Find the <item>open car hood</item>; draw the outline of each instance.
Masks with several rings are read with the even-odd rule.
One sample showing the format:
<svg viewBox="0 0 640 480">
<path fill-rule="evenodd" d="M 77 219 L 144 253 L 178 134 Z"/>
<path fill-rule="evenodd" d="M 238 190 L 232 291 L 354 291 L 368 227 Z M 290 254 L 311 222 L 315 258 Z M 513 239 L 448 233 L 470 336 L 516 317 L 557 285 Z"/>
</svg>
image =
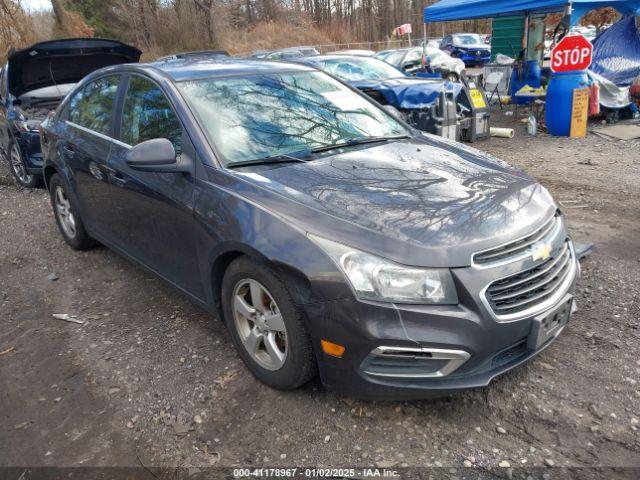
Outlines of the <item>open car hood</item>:
<svg viewBox="0 0 640 480">
<path fill-rule="evenodd" d="M 18 97 L 27 92 L 52 85 L 61 84 L 76 83 L 90 73 L 103 67 L 117 64 L 138 62 L 141 54 L 140 50 L 132 46 L 113 40 L 86 38 L 56 40 L 38 43 L 28 48 L 11 53 L 8 58 L 8 73 L 9 91 L 13 96 Z"/>
</svg>

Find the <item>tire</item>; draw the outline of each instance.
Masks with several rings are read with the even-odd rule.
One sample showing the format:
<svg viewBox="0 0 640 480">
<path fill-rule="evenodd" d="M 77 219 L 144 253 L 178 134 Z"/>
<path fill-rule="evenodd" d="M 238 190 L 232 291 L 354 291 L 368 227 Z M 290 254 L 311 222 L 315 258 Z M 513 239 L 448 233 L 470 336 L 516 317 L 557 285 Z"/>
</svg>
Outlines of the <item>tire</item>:
<svg viewBox="0 0 640 480">
<path fill-rule="evenodd" d="M 62 177 L 58 174 L 54 174 L 50 179 L 49 184 L 49 189 L 52 206 L 57 225 L 66 243 L 75 250 L 87 250 L 97 245 L 96 241 L 88 235 L 80 216 L 76 205 L 73 199 L 69 194 L 69 187 Z"/>
<path fill-rule="evenodd" d="M 15 181 L 21 186 L 27 188 L 35 188 L 41 186 L 43 182 L 42 176 L 36 174 L 28 173 L 24 157 L 18 144 L 13 140 L 9 142 L 7 158 L 10 172 Z"/>
<path fill-rule="evenodd" d="M 226 270 L 222 284 L 222 303 L 224 319 L 238 353 L 252 374 L 265 384 L 280 390 L 293 390 L 303 385 L 316 376 L 317 368 L 310 337 L 305 327 L 301 309 L 296 306 L 288 289 L 276 272 L 263 263 L 258 262 L 244 255 L 233 261 Z M 245 304 L 238 308 L 237 298 L 242 298 Z M 278 349 L 279 354 L 273 355 L 274 347 Z M 258 290 L 260 301 L 255 301 Z M 266 316 L 259 317 L 261 312 L 266 312 Z M 262 337 L 256 341 L 261 331 Z M 253 309 L 253 315 L 247 313 Z"/>
<path fill-rule="evenodd" d="M 453 83 L 455 83 L 459 81 L 459 77 L 457 73 L 453 72 L 449 72 L 443 77 L 447 80 Z"/>
</svg>

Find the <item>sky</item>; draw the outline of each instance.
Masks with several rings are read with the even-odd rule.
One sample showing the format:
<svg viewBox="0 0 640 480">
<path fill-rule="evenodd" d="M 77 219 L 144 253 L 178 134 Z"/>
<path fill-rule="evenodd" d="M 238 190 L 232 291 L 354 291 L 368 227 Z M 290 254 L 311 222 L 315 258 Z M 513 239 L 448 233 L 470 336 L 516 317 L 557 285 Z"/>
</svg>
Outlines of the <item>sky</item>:
<svg viewBox="0 0 640 480">
<path fill-rule="evenodd" d="M 22 5 L 31 11 L 44 10 L 48 10 L 52 9 L 50 0 L 22 0 Z"/>
</svg>

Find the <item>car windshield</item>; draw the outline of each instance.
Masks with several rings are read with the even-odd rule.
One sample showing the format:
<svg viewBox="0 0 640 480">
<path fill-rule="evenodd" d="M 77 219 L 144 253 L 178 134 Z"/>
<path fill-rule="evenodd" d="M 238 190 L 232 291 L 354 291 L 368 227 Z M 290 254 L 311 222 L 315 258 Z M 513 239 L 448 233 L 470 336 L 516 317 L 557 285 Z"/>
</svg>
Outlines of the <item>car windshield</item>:
<svg viewBox="0 0 640 480">
<path fill-rule="evenodd" d="M 395 51 L 388 54 L 384 59 L 384 61 L 392 65 L 397 66 L 399 67 L 407 51 L 401 50 L 398 51 Z"/>
<path fill-rule="evenodd" d="M 235 164 L 284 155 L 309 155 L 313 149 L 342 144 L 350 140 L 374 137 L 390 137 L 410 134 L 406 128 L 386 112 L 339 82 L 320 72 L 282 73 L 220 78 L 183 82 L 179 85 L 188 102 L 197 115 L 209 139 L 223 156 L 227 164 Z"/>
<path fill-rule="evenodd" d="M 405 77 L 405 75 L 394 67 L 383 61 L 372 58 L 351 58 L 347 59 L 330 59 L 317 61 L 313 62 L 321 69 L 335 76 L 344 81 L 376 80 L 380 80 Z"/>
<path fill-rule="evenodd" d="M 454 36 L 454 43 L 457 45 L 476 45 L 484 43 L 481 39 L 479 35 L 475 34 L 466 34 L 462 35 L 458 35 Z"/>
</svg>

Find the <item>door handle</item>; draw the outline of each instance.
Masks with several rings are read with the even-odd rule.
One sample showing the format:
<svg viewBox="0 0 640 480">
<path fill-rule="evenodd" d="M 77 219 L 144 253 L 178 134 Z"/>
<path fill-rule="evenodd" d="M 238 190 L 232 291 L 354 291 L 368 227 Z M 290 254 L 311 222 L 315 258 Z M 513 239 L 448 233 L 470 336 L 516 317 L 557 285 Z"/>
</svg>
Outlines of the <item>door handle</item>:
<svg viewBox="0 0 640 480">
<path fill-rule="evenodd" d="M 63 152 L 70 157 L 73 157 L 75 154 L 75 146 L 73 145 L 65 144 L 63 147 Z"/>
<path fill-rule="evenodd" d="M 127 183 L 127 180 L 117 171 L 112 169 L 108 169 L 108 173 L 109 179 L 113 185 L 120 187 L 124 187 Z"/>
</svg>

